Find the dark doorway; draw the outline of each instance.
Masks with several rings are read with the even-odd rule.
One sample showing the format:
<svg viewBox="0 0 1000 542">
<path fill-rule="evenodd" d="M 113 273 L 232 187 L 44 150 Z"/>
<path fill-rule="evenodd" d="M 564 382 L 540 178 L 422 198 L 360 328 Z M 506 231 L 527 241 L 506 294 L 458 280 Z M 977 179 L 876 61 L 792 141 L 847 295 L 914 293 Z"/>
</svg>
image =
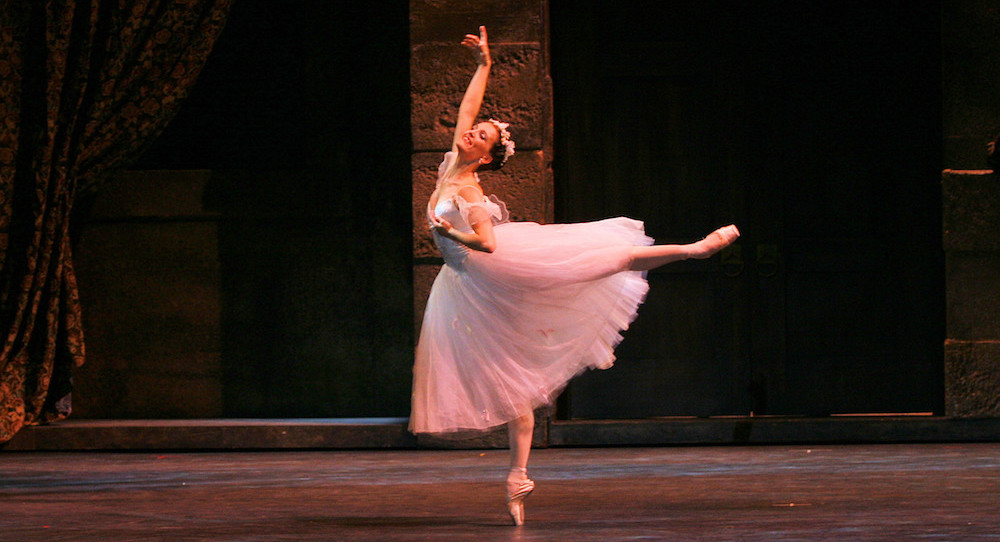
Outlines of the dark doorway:
<svg viewBox="0 0 1000 542">
<path fill-rule="evenodd" d="M 615 369 L 585 374 L 570 385 L 558 408 L 563 419 L 746 415 L 821 415 L 858 413 L 941 412 L 943 403 L 944 291 L 939 189 L 941 132 L 939 2 L 921 1 L 894 8 L 885 3 L 680 1 L 569 2 L 553 0 L 550 7 L 555 113 L 556 214 L 559 221 L 587 220 L 622 214 L 642 219 L 658 242 L 691 241 L 728 222 L 738 223 L 743 234 L 739 243 L 709 262 L 684 262 L 650 273 L 650 296 L 619 349 Z"/>
</svg>

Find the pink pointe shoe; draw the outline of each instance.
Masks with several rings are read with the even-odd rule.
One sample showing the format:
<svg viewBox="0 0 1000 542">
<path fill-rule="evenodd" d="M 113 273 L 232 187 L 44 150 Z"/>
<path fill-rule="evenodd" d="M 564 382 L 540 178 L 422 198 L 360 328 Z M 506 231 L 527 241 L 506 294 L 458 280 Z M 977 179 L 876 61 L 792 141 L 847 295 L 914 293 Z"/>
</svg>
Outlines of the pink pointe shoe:
<svg viewBox="0 0 1000 542">
<path fill-rule="evenodd" d="M 524 506 L 523 501 L 533 490 L 535 486 L 534 482 L 527 478 L 517 481 L 507 481 L 507 505 L 514 526 L 520 526 L 524 524 Z"/>
<path fill-rule="evenodd" d="M 691 258 L 702 259 L 708 258 L 720 251 L 731 244 L 740 236 L 740 232 L 735 225 L 730 225 L 717 229 L 702 240 L 690 245 L 691 250 L 690 255 Z"/>
</svg>

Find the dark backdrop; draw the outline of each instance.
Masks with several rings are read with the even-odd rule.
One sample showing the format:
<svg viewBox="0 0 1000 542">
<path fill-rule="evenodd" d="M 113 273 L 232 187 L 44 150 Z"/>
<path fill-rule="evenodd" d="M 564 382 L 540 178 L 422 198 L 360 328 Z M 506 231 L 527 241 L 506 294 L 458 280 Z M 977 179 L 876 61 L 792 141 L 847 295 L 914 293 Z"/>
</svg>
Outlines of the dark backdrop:
<svg viewBox="0 0 1000 542">
<path fill-rule="evenodd" d="M 736 221 L 744 234 L 737 245 L 711 262 L 686 262 L 650 273 L 651 293 L 620 348 L 616 370 L 588 374 L 573 384 L 559 414 L 571 418 L 770 414 L 793 415 L 887 412 L 941 412 L 943 403 L 944 271 L 941 237 L 941 7 L 939 1 L 895 2 L 737 2 L 728 0 L 584 2 L 552 1 L 552 73 L 554 84 L 556 217 L 563 222 L 624 214 L 645 220 L 648 232 L 662 242 L 694 240 L 723 224 Z"/>
<path fill-rule="evenodd" d="M 348 2 L 317 0 L 242 0 L 234 5 L 230 19 L 191 96 L 172 124 L 133 169 L 212 169 L 205 196 L 205 207 L 219 214 L 218 239 L 221 289 L 223 415 L 257 417 L 402 416 L 407 414 L 413 339 L 411 262 L 408 22 L 406 1 Z"/>
</svg>

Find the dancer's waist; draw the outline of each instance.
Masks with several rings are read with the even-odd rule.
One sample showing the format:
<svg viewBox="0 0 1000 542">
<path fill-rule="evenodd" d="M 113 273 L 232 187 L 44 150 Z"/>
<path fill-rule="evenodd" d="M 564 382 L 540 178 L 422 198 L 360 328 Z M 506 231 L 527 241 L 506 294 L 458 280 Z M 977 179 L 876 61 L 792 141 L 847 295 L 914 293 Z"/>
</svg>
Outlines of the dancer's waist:
<svg viewBox="0 0 1000 542">
<path fill-rule="evenodd" d="M 444 260 L 445 264 L 456 269 L 461 269 L 469 253 L 470 249 L 466 246 L 449 238 L 444 237 L 435 232 L 433 236 L 436 245 Z"/>
</svg>

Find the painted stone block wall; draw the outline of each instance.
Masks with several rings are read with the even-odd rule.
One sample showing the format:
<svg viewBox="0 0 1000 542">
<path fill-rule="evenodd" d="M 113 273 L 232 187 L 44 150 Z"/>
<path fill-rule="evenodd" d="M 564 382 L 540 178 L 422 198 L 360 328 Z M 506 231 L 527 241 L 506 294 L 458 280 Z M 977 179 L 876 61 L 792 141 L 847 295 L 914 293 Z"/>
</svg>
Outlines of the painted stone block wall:
<svg viewBox="0 0 1000 542">
<path fill-rule="evenodd" d="M 947 322 L 945 353 L 945 409 L 948 416 L 967 417 L 1000 416 L 1000 236 L 1000 176 L 987 169 L 986 143 L 1000 131 L 1000 100 L 996 91 L 1000 84 L 1000 48 L 996 44 L 995 30 L 1000 24 L 1000 13 L 992 0 L 970 0 L 942 3 L 943 165 L 945 169 L 942 179 L 943 213 L 943 239 L 946 256 L 946 300 Z"/>
<path fill-rule="evenodd" d="M 216 213 L 205 209 L 202 198 L 212 172 L 202 171 L 137 171 L 123 173 L 108 183 L 77 248 L 76 258 L 87 342 L 87 363 L 75 372 L 74 418 L 209 418 L 223 415 L 223 397 L 221 351 L 219 230 Z"/>
<path fill-rule="evenodd" d="M 306 171 L 265 171 L 159 170 L 123 172 L 106 186 L 84 231 L 76 253 L 88 353 L 87 363 L 75 372 L 74 415 L 77 419 L 216 418 L 314 418 L 406 415 L 412 356 L 408 303 L 395 305 L 384 299 L 409 298 L 408 288 L 385 278 L 395 269 L 387 265 L 375 266 L 370 234 L 323 213 L 335 199 L 317 196 L 308 188 L 322 185 L 339 186 L 318 173 Z"/>
<path fill-rule="evenodd" d="M 946 171 L 943 176 L 944 244 L 946 254 L 947 338 L 945 346 L 945 361 L 946 413 L 951 416 L 966 417 L 1000 416 L 1000 236 L 1000 177 L 989 170 Z"/>
</svg>

